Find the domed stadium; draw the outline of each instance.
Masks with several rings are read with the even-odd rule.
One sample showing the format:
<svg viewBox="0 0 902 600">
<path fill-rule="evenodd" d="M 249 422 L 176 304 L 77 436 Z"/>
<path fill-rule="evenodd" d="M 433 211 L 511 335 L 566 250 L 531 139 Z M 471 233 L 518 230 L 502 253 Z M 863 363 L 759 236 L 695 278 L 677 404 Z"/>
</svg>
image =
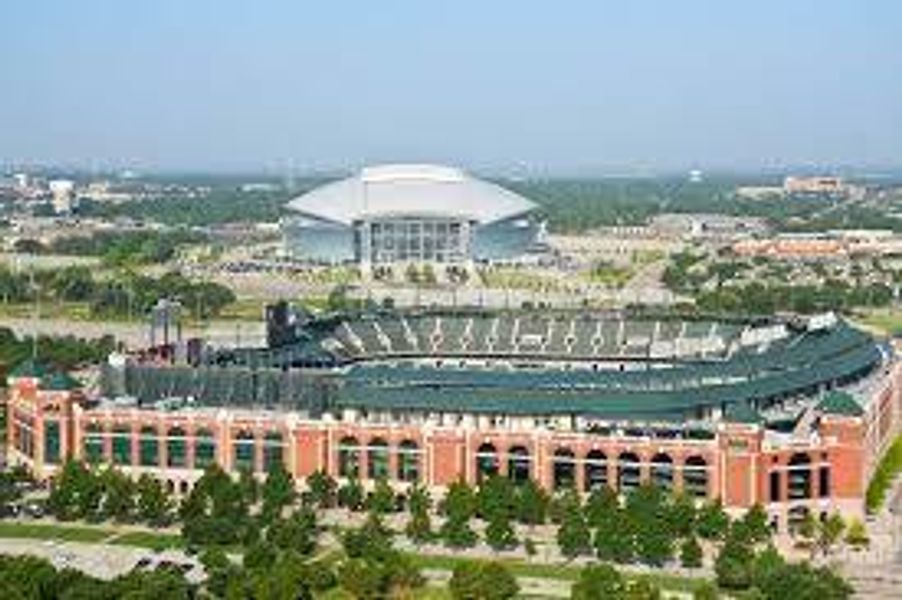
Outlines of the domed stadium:
<svg viewBox="0 0 902 600">
<path fill-rule="evenodd" d="M 469 261 L 509 261 L 525 255 L 536 240 L 538 225 L 533 217 L 536 205 L 525 198 L 494 184 L 474 178 L 457 169 L 442 166 L 408 164 L 367 167 L 351 177 L 322 186 L 290 201 L 287 206 L 290 215 L 282 221 L 287 253 L 300 260 L 324 264 L 357 263 L 372 265 L 401 262 L 462 263 Z"/>
</svg>

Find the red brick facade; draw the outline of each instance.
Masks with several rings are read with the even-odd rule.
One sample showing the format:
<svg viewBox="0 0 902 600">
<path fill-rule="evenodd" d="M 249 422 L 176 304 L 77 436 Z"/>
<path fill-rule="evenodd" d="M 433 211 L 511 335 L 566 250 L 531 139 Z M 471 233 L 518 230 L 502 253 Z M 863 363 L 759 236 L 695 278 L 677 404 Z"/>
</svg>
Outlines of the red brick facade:
<svg viewBox="0 0 902 600">
<path fill-rule="evenodd" d="M 721 498 L 728 510 L 739 511 L 760 502 L 780 527 L 807 511 L 817 514 L 837 510 L 849 516 L 862 516 L 866 484 L 879 456 L 899 426 L 900 395 L 896 383 L 900 371 L 897 366 L 888 375 L 884 385 L 863 416 L 818 415 L 808 436 L 775 435 L 756 424 L 719 423 L 708 440 L 662 439 L 535 429 L 492 428 L 360 423 L 324 419 L 305 420 L 292 413 L 256 412 L 209 409 L 169 411 L 110 405 L 90 407 L 77 392 L 39 390 L 37 380 L 26 378 L 10 379 L 7 455 L 11 463 L 26 464 L 39 478 L 50 478 L 67 456 L 116 465 L 134 476 L 148 471 L 166 482 L 174 493 L 185 493 L 212 460 L 231 472 L 245 467 L 261 474 L 274 462 L 281 462 L 299 480 L 320 469 L 338 478 L 356 475 L 366 481 L 383 476 L 403 487 L 413 480 L 441 488 L 460 478 L 476 483 L 484 472 L 496 472 L 514 478 L 531 477 L 549 489 L 572 484 L 584 492 L 599 484 L 622 490 L 647 480 L 706 499 Z M 56 429 L 56 442 L 47 432 Z"/>
</svg>

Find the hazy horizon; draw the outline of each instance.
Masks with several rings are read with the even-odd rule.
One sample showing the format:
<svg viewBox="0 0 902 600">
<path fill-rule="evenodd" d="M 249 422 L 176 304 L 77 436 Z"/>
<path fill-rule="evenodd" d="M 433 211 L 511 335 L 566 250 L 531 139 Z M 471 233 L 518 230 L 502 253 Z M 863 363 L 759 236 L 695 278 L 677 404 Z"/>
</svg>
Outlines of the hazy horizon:
<svg viewBox="0 0 902 600">
<path fill-rule="evenodd" d="M 696 167 L 716 171 L 777 171 L 793 168 L 894 170 L 902 164 L 902 41 L 895 28 L 902 20 L 902 4 L 889 1 L 839 2 L 761 2 L 737 5 L 715 2 L 560 3 L 459 1 L 446 6 L 390 1 L 371 5 L 341 2 L 306 7 L 294 2 L 163 1 L 141 4 L 101 1 L 13 3 L 5 7 L 0 56 L 4 85 L 0 100 L 0 164 L 46 164 L 90 169 L 135 168 L 143 171 L 304 173 L 347 170 L 377 162 L 439 162 L 485 172 L 544 174 L 668 173 Z"/>
</svg>

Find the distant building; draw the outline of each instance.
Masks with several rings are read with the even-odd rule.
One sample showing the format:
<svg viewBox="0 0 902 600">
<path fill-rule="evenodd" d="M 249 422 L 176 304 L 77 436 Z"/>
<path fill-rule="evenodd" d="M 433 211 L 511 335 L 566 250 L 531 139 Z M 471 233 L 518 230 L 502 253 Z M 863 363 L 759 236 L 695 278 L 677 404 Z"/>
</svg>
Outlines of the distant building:
<svg viewBox="0 0 902 600">
<path fill-rule="evenodd" d="M 653 217 L 648 227 L 658 235 L 686 237 L 696 239 L 744 236 L 766 232 L 768 228 L 765 220 L 757 217 L 744 217 L 704 213 L 663 213 Z"/>
<path fill-rule="evenodd" d="M 57 179 L 59 180 L 51 180 L 48 185 L 52 196 L 52 202 L 55 213 L 60 214 L 67 214 L 71 213 L 75 206 L 75 185 L 73 181 L 69 180 Z"/>
<path fill-rule="evenodd" d="M 835 177 L 821 176 L 815 177 L 805 177 L 789 176 L 784 180 L 783 189 L 786 194 L 797 194 L 844 195 L 848 193 L 848 188 L 840 177 Z"/>
</svg>

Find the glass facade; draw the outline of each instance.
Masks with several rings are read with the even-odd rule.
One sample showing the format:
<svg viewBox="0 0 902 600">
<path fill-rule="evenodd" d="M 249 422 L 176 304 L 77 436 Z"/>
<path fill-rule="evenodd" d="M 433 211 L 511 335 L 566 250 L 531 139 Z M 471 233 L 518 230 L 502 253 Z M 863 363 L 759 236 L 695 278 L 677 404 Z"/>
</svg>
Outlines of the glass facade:
<svg viewBox="0 0 902 600">
<path fill-rule="evenodd" d="M 355 228 L 355 256 L 358 261 L 379 264 L 398 262 L 460 262 L 466 259 L 469 253 L 469 223 L 459 220 L 445 219 L 397 218 L 366 221 L 358 224 Z"/>
<path fill-rule="evenodd" d="M 457 263 L 469 260 L 486 261 L 514 260 L 524 255 L 536 240 L 539 228 L 527 215 L 523 215 L 489 223 L 479 223 L 458 217 L 399 216 L 375 218 L 357 221 L 351 227 L 306 216 L 290 217 L 283 222 L 282 229 L 287 250 L 295 258 L 321 264 L 336 264 L 353 262 L 371 264 L 388 264 L 400 262 L 431 263 Z"/>
</svg>

